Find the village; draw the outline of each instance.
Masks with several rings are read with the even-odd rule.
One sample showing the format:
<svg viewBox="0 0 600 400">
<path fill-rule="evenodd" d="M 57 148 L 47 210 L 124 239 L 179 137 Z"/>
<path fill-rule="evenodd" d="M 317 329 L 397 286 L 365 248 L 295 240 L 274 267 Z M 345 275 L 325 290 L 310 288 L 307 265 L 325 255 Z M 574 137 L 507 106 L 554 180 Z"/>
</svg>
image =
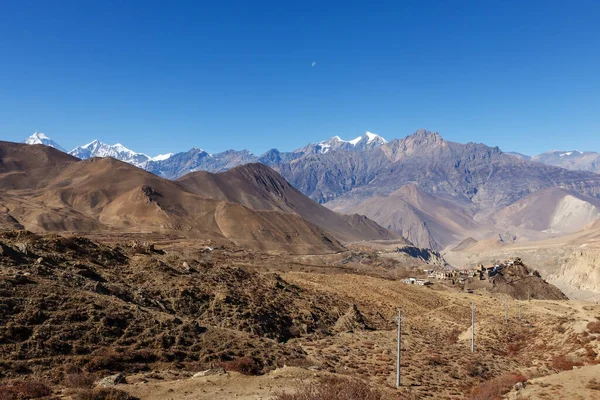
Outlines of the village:
<svg viewBox="0 0 600 400">
<path fill-rule="evenodd" d="M 496 276 L 501 275 L 510 267 L 521 267 L 526 270 L 527 275 L 540 275 L 535 271 L 528 271 L 519 257 L 511 258 L 502 262 L 496 262 L 488 265 L 478 264 L 474 268 L 452 269 L 449 267 L 441 267 L 433 269 L 423 269 L 420 276 L 409 277 L 403 280 L 403 283 L 424 286 L 432 285 L 437 282 L 466 289 L 465 284 L 470 283 L 472 284 L 478 281 L 488 281 L 492 284 Z"/>
</svg>

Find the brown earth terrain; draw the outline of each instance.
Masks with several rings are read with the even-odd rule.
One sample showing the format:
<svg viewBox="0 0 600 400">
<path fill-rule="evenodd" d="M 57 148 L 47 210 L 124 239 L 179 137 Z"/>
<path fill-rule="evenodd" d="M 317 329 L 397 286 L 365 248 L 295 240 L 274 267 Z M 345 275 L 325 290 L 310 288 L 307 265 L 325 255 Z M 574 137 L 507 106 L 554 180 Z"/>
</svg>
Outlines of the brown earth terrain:
<svg viewBox="0 0 600 400">
<path fill-rule="evenodd" d="M 429 287 L 403 284 L 399 278 L 431 266 L 403 252 L 402 258 L 386 257 L 382 250 L 360 250 L 364 245 L 350 246 L 355 249 L 334 255 L 274 255 L 226 243 L 155 234 L 99 233 L 92 237 L 41 235 L 21 231 L 8 231 L 0 235 L 0 390 L 13 391 L 36 382 L 48 386 L 55 397 L 81 399 L 99 379 L 121 372 L 127 379 L 114 387 L 142 399 L 278 399 L 278 392 L 294 393 L 309 384 L 336 377 L 361 381 L 389 399 L 473 399 L 501 378 L 502 386 L 495 394 L 508 392 L 519 380 L 552 375 L 571 367 L 598 364 L 600 348 L 600 306 L 582 302 L 549 300 L 509 301 L 508 323 L 504 323 L 505 297 L 483 290 L 470 294 L 440 283 Z M 402 387 L 394 389 L 396 336 L 395 316 L 399 307 L 403 312 Z M 476 352 L 470 352 L 471 302 L 476 305 Z M 213 368 L 202 377 L 193 374 Z"/>
<path fill-rule="evenodd" d="M 339 215 L 315 203 L 294 189 L 276 173 L 266 166 L 251 165 L 241 166 L 221 176 L 210 174 L 195 175 L 180 183 L 164 179 L 128 164 L 109 158 L 94 158 L 82 161 L 47 146 L 0 142 L 0 227 L 6 229 L 24 228 L 36 232 L 92 232 L 103 231 L 175 234 L 227 242 L 258 250 L 304 254 L 333 253 L 345 250 L 341 242 L 368 240 L 401 239 L 398 235 L 381 227 L 365 217 Z"/>
<path fill-rule="evenodd" d="M 530 267 L 539 271 L 543 277 L 563 291 L 569 298 L 582 299 L 596 302 L 600 301 L 600 220 L 596 220 L 577 232 L 571 234 L 538 241 L 509 243 L 498 240 L 482 240 L 478 241 L 470 240 L 449 251 L 442 252 L 444 257 L 451 265 L 460 268 L 473 266 L 479 263 L 487 264 L 512 257 L 519 257 Z"/>
</svg>

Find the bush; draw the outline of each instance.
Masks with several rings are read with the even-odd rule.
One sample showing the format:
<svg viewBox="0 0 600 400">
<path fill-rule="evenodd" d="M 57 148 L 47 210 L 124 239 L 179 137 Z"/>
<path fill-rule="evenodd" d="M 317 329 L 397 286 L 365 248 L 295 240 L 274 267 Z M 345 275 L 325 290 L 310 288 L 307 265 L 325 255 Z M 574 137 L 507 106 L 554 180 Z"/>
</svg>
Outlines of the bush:
<svg viewBox="0 0 600 400">
<path fill-rule="evenodd" d="M 489 369 L 485 363 L 478 361 L 470 361 L 465 364 L 465 370 L 468 375 L 472 377 L 476 377 L 484 379 L 487 379 L 489 371 Z"/>
<path fill-rule="evenodd" d="M 218 365 L 227 371 L 231 371 L 238 372 L 245 375 L 257 375 L 261 373 L 262 367 L 254 359 L 247 357 L 242 357 L 229 361 L 224 361 Z"/>
<path fill-rule="evenodd" d="M 600 334 L 600 321 L 596 322 L 589 322 L 587 325 L 587 329 L 588 329 L 590 333 L 599 334 Z"/>
<path fill-rule="evenodd" d="M 564 355 L 562 355 L 554 357 L 551 364 L 552 368 L 559 370 L 572 370 L 574 366 L 579 366 L 584 365 L 580 362 L 577 362 L 566 359 L 568 358 Z"/>
<path fill-rule="evenodd" d="M 471 400 L 497 400 L 502 399 L 502 396 L 510 391 L 514 385 L 520 382 L 525 382 L 527 381 L 526 377 L 520 374 L 507 374 L 490 380 L 483 383 L 473 389 L 469 398 Z"/>
<path fill-rule="evenodd" d="M 446 365 L 449 363 L 440 356 L 442 355 L 436 354 L 431 354 L 430 356 L 426 358 L 427 363 L 432 366 L 441 366 Z"/>
<path fill-rule="evenodd" d="M 599 381 L 595 379 L 591 379 L 588 383 L 586 387 L 589 389 L 594 390 L 600 391 L 600 383 Z"/>
<path fill-rule="evenodd" d="M 124 391 L 112 388 L 99 388 L 95 389 L 89 389 L 78 391 L 73 397 L 74 400 L 137 400 L 137 398 L 130 395 Z"/>
<path fill-rule="evenodd" d="M 35 381 L 21 381 L 10 384 L 6 384 L 0 385 L 0 400 L 19 400 L 24 398 L 33 399 L 48 396 L 52 394 L 52 390 L 46 383 Z"/>
<path fill-rule="evenodd" d="M 365 400 L 382 400 L 383 398 L 381 394 L 378 390 L 369 388 L 369 385 L 363 382 L 331 377 L 332 378 L 326 378 L 316 383 L 312 383 L 302 387 L 293 394 L 279 393 L 275 395 L 275 400 Z"/>
<path fill-rule="evenodd" d="M 92 388 L 94 383 L 96 379 L 94 375 L 92 374 L 80 372 L 76 372 L 65 375 L 63 380 L 63 384 L 68 388 L 72 388 L 83 389 Z"/>
</svg>

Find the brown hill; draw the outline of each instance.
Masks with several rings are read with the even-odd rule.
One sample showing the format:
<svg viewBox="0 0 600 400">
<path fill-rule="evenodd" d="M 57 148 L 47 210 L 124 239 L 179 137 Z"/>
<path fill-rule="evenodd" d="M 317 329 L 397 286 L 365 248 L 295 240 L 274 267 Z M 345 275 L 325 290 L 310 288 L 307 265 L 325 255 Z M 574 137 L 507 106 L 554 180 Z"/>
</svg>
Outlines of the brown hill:
<svg viewBox="0 0 600 400">
<path fill-rule="evenodd" d="M 295 190 L 268 167 L 259 167 L 257 171 L 235 170 L 227 175 L 212 177 L 220 186 L 227 189 L 220 194 L 217 190 L 188 189 L 183 184 L 164 179 L 128 164 L 109 158 L 94 158 L 81 161 L 46 146 L 34 146 L 0 142 L 0 188 L 0 208 L 3 212 L 0 224 L 5 229 L 24 227 L 35 232 L 60 231 L 87 231 L 110 230 L 130 232 L 160 232 L 230 241 L 266 251 L 288 251 L 298 253 L 328 253 L 344 250 L 336 237 L 346 240 L 384 239 L 397 237 L 366 218 L 344 217 L 317 205 Z M 273 191 L 277 186 L 284 187 L 283 193 Z M 328 232 L 329 224 L 334 235 Z"/>
<path fill-rule="evenodd" d="M 449 251 L 463 251 L 468 249 L 475 245 L 478 241 L 471 237 L 468 237 L 468 238 L 464 240 L 458 245 Z"/>
<path fill-rule="evenodd" d="M 177 180 L 187 191 L 212 199 L 238 203 L 255 210 L 281 211 L 296 214 L 320 228 L 330 233 L 339 240 L 345 242 L 353 242 L 369 240 L 396 239 L 401 239 L 401 236 L 382 227 L 368 218 L 360 215 L 345 215 L 339 214 L 311 200 L 292 186 L 276 172 L 263 164 L 254 163 L 240 166 L 223 173 L 215 174 L 203 171 L 190 173 Z"/>
<path fill-rule="evenodd" d="M 594 198 L 571 192 L 561 188 L 551 188 L 535 192 L 493 214 L 492 218 L 496 226 L 508 227 L 512 226 L 539 231 L 550 231 L 563 234 L 574 232 L 600 217 L 600 199 Z"/>
<path fill-rule="evenodd" d="M 473 220 L 473 211 L 471 207 L 454 200 L 447 199 L 427 193 L 414 184 L 409 184 L 388 195 L 377 195 L 361 203 L 355 202 L 350 199 L 342 197 L 327 204 L 331 209 L 339 212 L 352 211 L 367 216 L 388 229 L 399 232 L 417 246 L 440 250 L 450 243 L 455 242 L 475 231 L 481 231 L 482 227 Z"/>
</svg>

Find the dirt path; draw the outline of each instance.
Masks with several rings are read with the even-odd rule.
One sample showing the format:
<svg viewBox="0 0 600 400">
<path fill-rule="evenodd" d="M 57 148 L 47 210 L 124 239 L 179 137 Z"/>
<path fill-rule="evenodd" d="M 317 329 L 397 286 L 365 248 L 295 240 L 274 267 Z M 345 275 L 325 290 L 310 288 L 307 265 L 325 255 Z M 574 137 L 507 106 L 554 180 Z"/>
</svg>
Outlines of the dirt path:
<svg viewBox="0 0 600 400">
<path fill-rule="evenodd" d="M 510 400 L 525 399 L 542 399 L 581 400 L 600 400 L 600 365 L 595 365 L 580 368 L 530 380 L 525 388 L 519 391 L 514 391 L 508 394 L 507 398 Z"/>
<path fill-rule="evenodd" d="M 284 367 L 262 376 L 247 376 L 234 372 L 229 372 L 224 375 L 218 375 L 169 381 L 165 381 L 135 382 L 136 377 L 128 378 L 135 383 L 124 385 L 118 385 L 118 388 L 144 400 L 229 400 L 233 399 L 248 400 L 272 400 L 277 392 L 290 392 L 303 382 L 309 382 L 322 373 L 316 373 L 303 369 L 291 367 Z"/>
</svg>

